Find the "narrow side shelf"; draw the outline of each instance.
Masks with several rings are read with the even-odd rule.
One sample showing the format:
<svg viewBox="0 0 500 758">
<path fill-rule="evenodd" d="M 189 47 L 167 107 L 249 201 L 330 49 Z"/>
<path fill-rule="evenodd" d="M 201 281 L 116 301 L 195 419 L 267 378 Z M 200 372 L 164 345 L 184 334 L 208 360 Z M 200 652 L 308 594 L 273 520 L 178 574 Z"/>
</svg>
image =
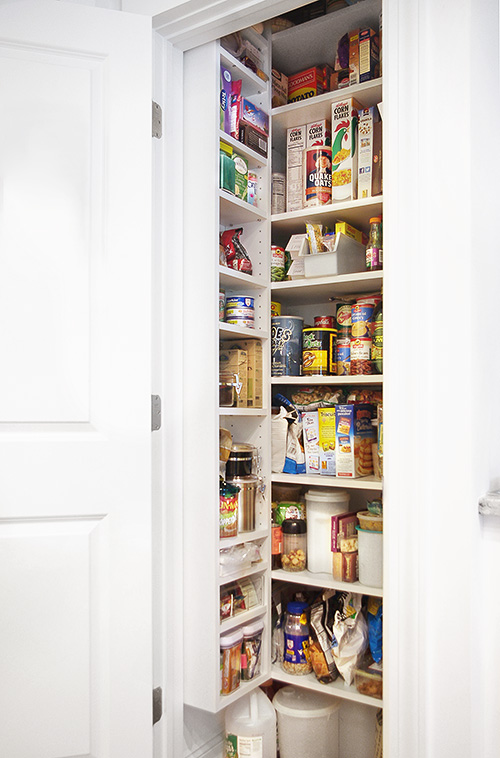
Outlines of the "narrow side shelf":
<svg viewBox="0 0 500 758">
<path fill-rule="evenodd" d="M 290 474 L 276 473 L 271 476 L 272 483 L 292 484 L 327 487 L 360 490 L 372 490 L 383 491 L 383 481 L 374 477 L 373 475 L 364 477 L 350 479 L 333 476 L 324 476 L 313 474 Z"/>
<path fill-rule="evenodd" d="M 270 382 L 274 385 L 295 385 L 299 386 L 320 385 L 383 385 L 383 375 L 379 374 L 362 374 L 364 375 L 330 376 L 315 375 L 294 377 L 295 376 L 272 377 Z"/>
<path fill-rule="evenodd" d="M 237 337 L 248 339 L 254 338 L 267 339 L 269 336 L 268 332 L 260 329 L 254 329 L 243 327 L 237 325 L 220 322 L 219 325 L 219 332 L 221 338 L 231 339 Z"/>
<path fill-rule="evenodd" d="M 279 580 L 290 583 L 306 586 L 332 589 L 347 592 L 353 592 L 362 595 L 367 595 L 377 597 L 383 597 L 383 589 L 362 585 L 359 581 L 348 583 L 334 580 L 330 574 L 324 573 L 313 573 L 306 570 L 298 572 L 290 572 L 279 569 L 271 572 L 272 579 Z"/>
<path fill-rule="evenodd" d="M 339 677 L 335 682 L 328 684 L 323 684 L 318 681 L 313 673 L 307 675 L 297 676 L 291 675 L 285 672 L 277 665 L 273 664 L 271 668 L 271 675 L 273 679 L 288 684 L 292 684 L 306 689 L 331 695 L 340 698 L 376 707 L 378 709 L 383 708 L 383 700 L 363 695 L 357 691 L 353 685 L 347 686 L 343 680 Z"/>
<path fill-rule="evenodd" d="M 219 189 L 220 213 L 220 224 L 227 227 L 234 226 L 254 221 L 261 221 L 267 219 L 267 213 L 260 208 L 237 198 L 229 192 Z"/>
</svg>

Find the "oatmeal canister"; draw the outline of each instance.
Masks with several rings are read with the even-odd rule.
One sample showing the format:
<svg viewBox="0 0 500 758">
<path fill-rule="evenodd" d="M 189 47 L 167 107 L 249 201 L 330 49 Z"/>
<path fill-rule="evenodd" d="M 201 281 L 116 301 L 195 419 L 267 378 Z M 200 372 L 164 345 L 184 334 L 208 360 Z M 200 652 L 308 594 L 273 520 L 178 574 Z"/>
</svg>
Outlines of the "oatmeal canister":
<svg viewBox="0 0 500 758">
<path fill-rule="evenodd" d="M 304 193 L 306 206 L 317 206 L 330 204 L 332 197 L 332 148 L 328 146 L 315 146 L 304 151 Z"/>
<path fill-rule="evenodd" d="M 303 319 L 299 317 L 286 315 L 273 317 L 271 321 L 271 376 L 300 376 L 302 372 L 302 341 Z"/>
<path fill-rule="evenodd" d="M 335 375 L 337 371 L 335 351 L 337 329 L 304 328 L 303 333 L 302 369 L 304 375 Z"/>
</svg>

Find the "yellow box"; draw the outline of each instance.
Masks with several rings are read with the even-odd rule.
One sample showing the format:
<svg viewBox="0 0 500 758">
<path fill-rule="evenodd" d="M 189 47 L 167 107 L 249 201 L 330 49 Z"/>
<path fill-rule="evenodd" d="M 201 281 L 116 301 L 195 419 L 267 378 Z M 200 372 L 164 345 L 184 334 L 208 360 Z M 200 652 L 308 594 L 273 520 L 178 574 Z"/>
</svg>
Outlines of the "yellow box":
<svg viewBox="0 0 500 758">
<path fill-rule="evenodd" d="M 247 340 L 240 340 L 222 341 L 223 350 L 236 350 L 245 351 L 247 356 L 247 407 L 259 408 L 263 408 L 263 355 L 262 342 L 257 339 L 251 339 Z"/>
<path fill-rule="evenodd" d="M 219 371 L 220 377 L 228 378 L 232 377 L 236 383 L 237 388 L 236 397 L 236 407 L 247 407 L 248 389 L 248 360 L 246 351 L 238 349 L 231 349 L 227 350 L 220 350 L 219 355 Z"/>
</svg>

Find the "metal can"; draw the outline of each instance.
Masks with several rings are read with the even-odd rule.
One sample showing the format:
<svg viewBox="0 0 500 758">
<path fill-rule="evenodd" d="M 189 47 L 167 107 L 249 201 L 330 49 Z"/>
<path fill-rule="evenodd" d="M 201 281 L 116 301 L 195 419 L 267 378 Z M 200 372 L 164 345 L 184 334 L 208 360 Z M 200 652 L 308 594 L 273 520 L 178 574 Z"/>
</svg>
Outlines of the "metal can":
<svg viewBox="0 0 500 758">
<path fill-rule="evenodd" d="M 337 338 L 336 351 L 337 373 L 339 376 L 348 375 L 350 374 L 350 365 L 351 361 L 350 354 L 350 338 L 348 337 L 344 339 Z"/>
<path fill-rule="evenodd" d="M 306 206 L 316 206 L 330 204 L 332 199 L 332 148 L 327 146 L 315 146 L 304 151 L 304 194 Z"/>
<path fill-rule="evenodd" d="M 351 334 L 351 328 L 352 324 L 351 319 L 352 304 L 339 304 L 337 307 L 336 317 L 338 333 L 338 339 L 350 338 Z"/>
<path fill-rule="evenodd" d="M 317 328 L 335 328 L 335 316 L 318 316 L 314 318 L 314 326 Z"/>
<path fill-rule="evenodd" d="M 271 319 L 271 376 L 300 376 L 302 372 L 302 339 L 303 319 L 296 316 L 276 316 Z"/>
<path fill-rule="evenodd" d="M 271 301 L 271 317 L 276 316 L 280 316 L 281 314 L 281 304 L 277 302 Z"/>
<path fill-rule="evenodd" d="M 372 343 L 371 337 L 351 338 L 350 348 L 351 354 L 351 375 L 370 374 L 372 373 L 371 353 Z"/>
<path fill-rule="evenodd" d="M 225 313 L 225 294 L 222 290 L 219 293 L 219 321 L 224 321 Z"/>
<path fill-rule="evenodd" d="M 245 296 L 233 296 L 226 297 L 225 316 L 226 323 L 250 328 L 254 328 L 254 298 Z"/>
<path fill-rule="evenodd" d="M 304 375 L 335 375 L 337 371 L 335 356 L 335 342 L 337 333 L 335 329 L 327 329 L 305 328 L 302 334 L 302 369 Z"/>
<path fill-rule="evenodd" d="M 371 336 L 372 330 L 372 317 L 375 303 L 368 300 L 358 300 L 352 307 L 352 323 L 351 334 L 352 338 L 366 338 Z"/>
<path fill-rule="evenodd" d="M 273 245 L 271 247 L 271 281 L 282 281 L 285 276 L 285 248 Z"/>
</svg>

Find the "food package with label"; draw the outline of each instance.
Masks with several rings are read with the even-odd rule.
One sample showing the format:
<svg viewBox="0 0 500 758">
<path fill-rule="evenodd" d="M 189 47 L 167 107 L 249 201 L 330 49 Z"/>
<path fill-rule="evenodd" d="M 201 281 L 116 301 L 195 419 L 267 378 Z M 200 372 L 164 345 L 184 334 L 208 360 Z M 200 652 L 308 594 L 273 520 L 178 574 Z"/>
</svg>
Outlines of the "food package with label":
<svg viewBox="0 0 500 758">
<path fill-rule="evenodd" d="M 371 404 L 352 405 L 345 404 L 337 406 L 336 412 L 336 477 L 353 478 L 367 476 L 373 473 L 372 445 L 376 440 L 376 432 L 372 424 L 375 413 L 375 406 Z"/>
<path fill-rule="evenodd" d="M 287 104 L 288 98 L 288 77 L 282 73 L 275 69 L 272 69 L 272 108 L 280 107 Z"/>
<path fill-rule="evenodd" d="M 248 360 L 246 351 L 236 349 L 234 350 L 220 350 L 219 355 L 219 372 L 221 379 L 231 379 L 234 383 L 236 391 L 235 407 L 247 407 L 248 385 Z"/>
<path fill-rule="evenodd" d="M 263 356 L 262 341 L 255 339 L 247 340 L 224 340 L 221 344 L 225 350 L 238 350 L 245 351 L 247 356 L 247 407 L 262 408 L 263 398 Z"/>
<path fill-rule="evenodd" d="M 347 98 L 332 104 L 331 126 L 332 134 L 332 201 L 341 200 L 353 200 L 357 198 L 357 171 L 358 167 L 357 132 L 358 111 L 362 106 L 353 98 Z"/>
</svg>

